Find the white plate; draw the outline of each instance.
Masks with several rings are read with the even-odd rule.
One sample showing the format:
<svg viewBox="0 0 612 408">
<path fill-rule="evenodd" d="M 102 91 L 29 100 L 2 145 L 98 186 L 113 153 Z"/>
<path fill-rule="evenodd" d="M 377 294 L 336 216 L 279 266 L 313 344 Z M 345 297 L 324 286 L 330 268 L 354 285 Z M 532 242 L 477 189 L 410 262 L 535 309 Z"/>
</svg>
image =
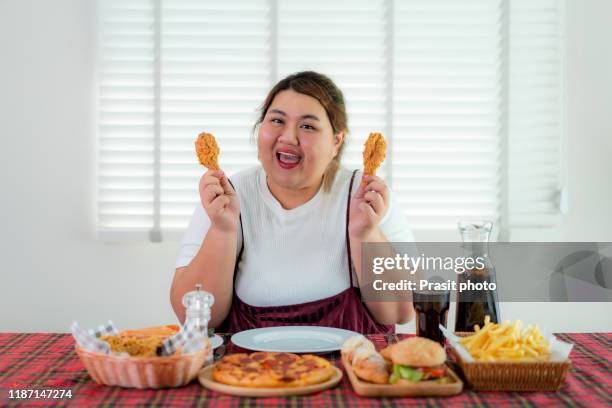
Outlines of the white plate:
<svg viewBox="0 0 612 408">
<path fill-rule="evenodd" d="M 212 349 L 215 349 L 222 345 L 224 341 L 222 337 L 217 334 L 215 334 L 211 337 L 209 337 L 209 339 L 211 343 Z"/>
<path fill-rule="evenodd" d="M 243 348 L 256 351 L 281 352 L 308 353 L 320 353 L 340 350 L 345 340 L 359 334 L 355 332 L 347 330 L 327 327 L 311 326 L 282 326 L 278 327 L 262 328 L 243 331 L 235 334 L 231 337 L 231 341 L 236 345 Z"/>
</svg>

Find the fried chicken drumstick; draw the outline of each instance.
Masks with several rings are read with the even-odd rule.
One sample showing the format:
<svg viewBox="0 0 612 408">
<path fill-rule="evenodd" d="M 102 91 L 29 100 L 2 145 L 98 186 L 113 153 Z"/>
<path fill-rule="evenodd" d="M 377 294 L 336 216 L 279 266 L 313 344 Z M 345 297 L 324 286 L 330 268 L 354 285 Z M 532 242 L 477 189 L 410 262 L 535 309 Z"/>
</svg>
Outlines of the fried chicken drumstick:
<svg viewBox="0 0 612 408">
<path fill-rule="evenodd" d="M 363 159 L 364 169 L 364 175 L 375 175 L 376 171 L 385 159 L 386 153 L 386 143 L 382 133 L 372 132 L 369 136 L 364 145 Z"/>
<path fill-rule="evenodd" d="M 213 135 L 209 133 L 203 132 L 198 137 L 195 143 L 195 148 L 199 161 L 202 165 L 206 167 L 210 170 L 219 170 L 218 158 L 220 151 L 219 147 Z"/>
</svg>

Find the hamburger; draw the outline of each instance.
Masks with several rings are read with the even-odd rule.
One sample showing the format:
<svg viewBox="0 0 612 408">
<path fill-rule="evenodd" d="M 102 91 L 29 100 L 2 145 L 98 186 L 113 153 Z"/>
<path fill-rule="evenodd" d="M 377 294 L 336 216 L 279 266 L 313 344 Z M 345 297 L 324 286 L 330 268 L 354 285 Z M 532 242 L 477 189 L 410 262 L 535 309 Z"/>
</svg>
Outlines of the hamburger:
<svg viewBox="0 0 612 408">
<path fill-rule="evenodd" d="M 423 381 L 427 381 L 446 382 L 446 368 L 444 364 L 446 359 L 446 354 L 443 348 L 438 343 L 426 338 L 418 337 L 415 337 L 403 340 L 381 351 L 382 356 L 392 364 L 392 371 L 388 382 L 392 384 L 405 381 L 412 383 Z"/>
</svg>

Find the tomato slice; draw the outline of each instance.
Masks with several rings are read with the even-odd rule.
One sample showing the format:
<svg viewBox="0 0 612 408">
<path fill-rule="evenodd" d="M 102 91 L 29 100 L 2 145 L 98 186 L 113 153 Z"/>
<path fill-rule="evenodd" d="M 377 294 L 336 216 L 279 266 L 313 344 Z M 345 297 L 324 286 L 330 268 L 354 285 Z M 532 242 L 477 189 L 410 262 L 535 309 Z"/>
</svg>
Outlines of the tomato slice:
<svg viewBox="0 0 612 408">
<path fill-rule="evenodd" d="M 433 368 L 421 368 L 422 371 L 427 374 L 429 378 L 436 377 L 440 377 L 444 376 L 445 372 L 446 371 L 444 367 L 435 367 Z"/>
</svg>

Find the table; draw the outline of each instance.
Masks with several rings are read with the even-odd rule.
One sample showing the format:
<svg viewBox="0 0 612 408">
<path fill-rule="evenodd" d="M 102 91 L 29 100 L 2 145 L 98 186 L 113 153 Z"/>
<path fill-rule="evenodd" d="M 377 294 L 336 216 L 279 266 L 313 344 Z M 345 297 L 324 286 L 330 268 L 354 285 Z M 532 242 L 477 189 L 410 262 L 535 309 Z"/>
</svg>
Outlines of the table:
<svg viewBox="0 0 612 408">
<path fill-rule="evenodd" d="M 101 386 L 91 380 L 73 349 L 74 342 L 70 334 L 42 333 L 0 333 L 0 406 L 29 406 L 67 405 L 84 406 L 211 406 L 314 406 L 318 407 L 341 406 L 356 407 L 413 405 L 418 406 L 538 406 L 612 406 L 612 333 L 559 334 L 558 338 L 575 344 L 571 355 L 572 367 L 562 391 L 555 393 L 476 392 L 468 390 L 457 396 L 445 398 L 362 398 L 354 393 L 346 376 L 336 388 L 308 396 L 283 398 L 239 398 L 208 391 L 195 382 L 182 388 L 159 390 L 140 390 Z M 34 389 L 43 390 L 58 389 L 71 390 L 72 399 L 9 399 L 9 390 Z M 380 348 L 397 341 L 407 335 L 378 336 L 367 336 Z M 223 335 L 227 345 L 227 354 L 243 351 L 229 342 L 229 335 Z M 339 365 L 339 356 L 337 352 L 326 356 Z"/>
</svg>

